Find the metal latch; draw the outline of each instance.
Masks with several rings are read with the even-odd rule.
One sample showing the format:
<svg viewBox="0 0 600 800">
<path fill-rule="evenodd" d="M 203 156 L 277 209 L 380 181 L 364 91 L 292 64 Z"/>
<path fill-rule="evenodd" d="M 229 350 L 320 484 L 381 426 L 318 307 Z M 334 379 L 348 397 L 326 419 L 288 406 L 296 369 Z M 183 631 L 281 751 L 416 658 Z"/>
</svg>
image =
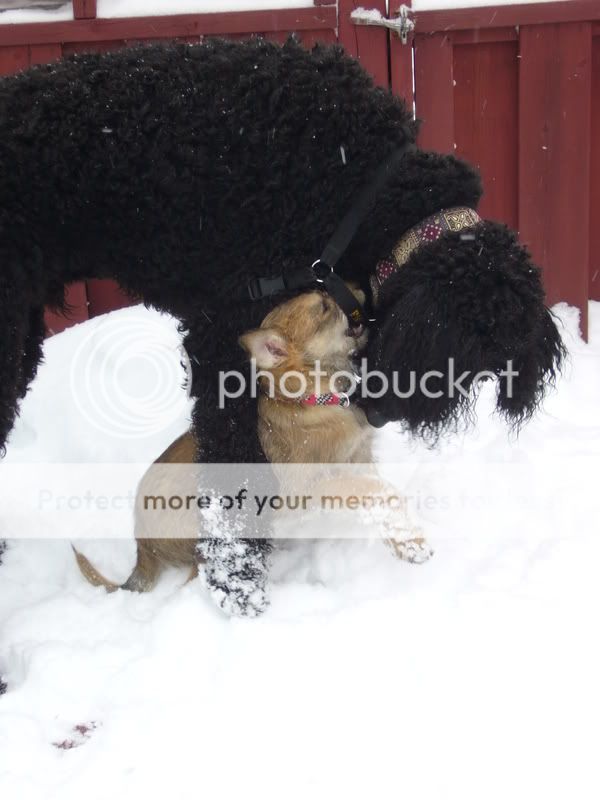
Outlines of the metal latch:
<svg viewBox="0 0 600 800">
<path fill-rule="evenodd" d="M 385 18 L 377 9 L 369 9 L 359 8 L 352 12 L 351 17 L 354 24 L 363 25 L 372 25 L 387 28 L 398 35 L 400 37 L 402 44 L 407 44 L 409 34 L 415 29 L 415 23 L 412 17 L 412 10 L 407 6 L 402 4 L 398 11 L 398 16 L 392 19 Z"/>
</svg>

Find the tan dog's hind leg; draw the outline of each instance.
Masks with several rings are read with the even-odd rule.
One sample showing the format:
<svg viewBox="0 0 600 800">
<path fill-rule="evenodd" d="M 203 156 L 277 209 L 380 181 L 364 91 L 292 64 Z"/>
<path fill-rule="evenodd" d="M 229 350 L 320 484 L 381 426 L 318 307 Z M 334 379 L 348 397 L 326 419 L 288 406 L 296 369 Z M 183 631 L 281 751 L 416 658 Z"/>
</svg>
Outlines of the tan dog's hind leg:
<svg viewBox="0 0 600 800">
<path fill-rule="evenodd" d="M 147 592 L 152 590 L 156 584 L 160 575 L 165 568 L 165 564 L 161 559 L 155 545 L 156 540 L 150 539 L 137 539 L 137 557 L 134 569 L 129 577 L 122 586 L 123 589 L 135 592 Z"/>
</svg>

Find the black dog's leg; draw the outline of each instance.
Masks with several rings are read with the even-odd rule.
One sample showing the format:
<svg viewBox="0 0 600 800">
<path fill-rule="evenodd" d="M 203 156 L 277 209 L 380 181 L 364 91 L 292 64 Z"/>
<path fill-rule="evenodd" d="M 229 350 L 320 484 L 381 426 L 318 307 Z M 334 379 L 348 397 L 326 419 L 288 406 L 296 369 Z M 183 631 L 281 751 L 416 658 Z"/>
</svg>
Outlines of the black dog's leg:
<svg viewBox="0 0 600 800">
<path fill-rule="evenodd" d="M 198 544 L 198 554 L 205 562 L 206 580 L 213 599 L 226 613 L 235 616 L 256 616 L 264 611 L 268 605 L 267 587 L 268 558 L 271 548 L 270 542 L 263 538 L 251 538 L 257 531 L 255 527 L 256 519 L 249 504 L 220 515 L 218 523 L 213 522 L 206 538 Z M 206 397 L 197 399 L 193 416 L 195 432 L 199 442 L 198 461 L 205 463 L 219 463 L 226 460 L 231 463 L 247 463 L 264 461 L 256 432 L 256 404 L 240 403 L 241 407 L 224 412 L 207 405 Z M 218 497 L 231 492 L 231 486 L 220 486 L 221 476 L 211 471 L 208 476 L 211 491 Z M 226 446 L 223 438 L 223 434 L 229 434 Z M 207 523 L 205 517 L 202 521 L 203 528 Z M 236 430 L 238 435 L 230 436 Z"/>
<path fill-rule="evenodd" d="M 42 360 L 42 352 L 45 333 L 44 311 L 43 307 L 34 306 L 29 310 L 28 328 L 24 344 L 22 359 L 21 372 L 17 389 L 19 398 L 23 398 L 27 391 L 29 385 L 36 375 L 38 367 Z"/>
<path fill-rule="evenodd" d="M 7 685 L 3 679 L 2 674 L 0 674 L 0 695 L 4 694 L 7 688 Z M 5 548 L 5 543 L 2 541 L 0 541 L 0 565 L 2 562 L 2 556 L 4 552 Z"/>
<path fill-rule="evenodd" d="M 198 557 L 205 562 L 205 572 L 208 589 L 215 603 L 227 614 L 233 616 L 257 616 L 265 611 L 269 603 L 267 589 L 268 567 L 268 558 L 271 548 L 269 541 L 256 539 L 240 539 L 229 529 L 213 531 L 213 538 L 201 540 L 198 545 Z"/>
<path fill-rule="evenodd" d="M 188 335 L 184 343 L 192 365 L 192 394 L 197 397 L 192 417 L 195 434 L 198 442 L 198 462 L 207 464 L 240 463 L 244 464 L 265 463 L 257 432 L 257 403 L 248 390 L 223 408 L 218 389 L 220 370 L 238 369 L 247 379 L 249 370 L 237 343 L 237 335 L 231 342 L 231 360 L 221 365 L 200 360 L 195 354 L 204 352 L 198 336 Z M 199 557 L 205 561 L 206 579 L 213 601 L 228 614 L 239 616 L 255 616 L 263 612 L 268 605 L 267 588 L 268 560 L 272 545 L 264 535 L 264 522 L 259 535 L 256 518 L 249 503 L 239 509 L 231 510 L 212 524 L 208 537 L 201 540 L 198 546 Z M 212 493 L 219 494 L 219 474 L 207 470 L 207 479 Z"/>
<path fill-rule="evenodd" d="M 12 309 L 7 309 L 0 314 L 0 362 L 4 367 L 0 366 L 5 378 L 0 383 L 0 452 L 4 449 L 7 437 L 12 427 L 17 411 L 18 402 L 25 396 L 29 383 L 33 380 L 42 357 L 42 345 L 45 331 L 43 307 L 33 307 L 18 318 Z M 0 565 L 6 544 L 0 540 Z M 2 692 L 2 684 L 0 680 L 0 695 Z M 10 347 L 14 347 L 12 353 Z"/>
<path fill-rule="evenodd" d="M 39 316 L 18 304 L 11 288 L 4 286 L 0 283 L 0 300 L 3 306 L 0 310 L 0 391 L 0 458 L 5 452 L 6 442 L 17 414 L 19 400 L 24 396 L 29 382 L 33 378 L 41 356 L 41 346 L 39 342 L 38 327 L 35 332 L 27 330 L 31 319 L 39 320 Z M 7 687 L 0 674 L 0 696 L 6 691 Z M 0 565 L 6 545 L 4 541 L 0 540 Z"/>
<path fill-rule="evenodd" d="M 25 395 L 27 381 L 26 372 L 31 373 L 31 359 L 27 368 L 25 364 L 25 355 L 28 347 L 27 336 L 29 321 L 29 309 L 21 303 L 17 303 L 13 291 L 4 290 L 0 282 L 0 294 L 2 305 L 0 311 L 0 456 L 4 455 L 8 436 L 13 426 L 18 410 L 18 402 Z"/>
<path fill-rule="evenodd" d="M 260 529 L 263 538 L 255 538 L 259 532 L 256 526 L 257 520 L 249 503 L 241 508 L 232 509 L 218 517 L 219 521 L 212 524 L 208 537 L 199 541 L 198 556 L 205 561 L 205 573 L 208 587 L 214 602 L 228 614 L 236 616 L 256 616 L 263 612 L 268 604 L 267 589 L 268 559 L 272 544 L 264 537 L 264 528 Z M 213 405 L 214 398 L 200 397 L 196 403 L 193 415 L 194 428 L 199 443 L 198 460 L 205 463 L 248 463 L 265 462 L 258 441 L 256 403 L 239 398 L 228 414 Z M 215 472 L 207 472 L 210 489 L 218 497 L 232 492 L 230 480 L 221 485 L 226 473 L 217 467 Z"/>
<path fill-rule="evenodd" d="M 0 676 L 0 695 L 4 694 L 7 688 L 7 685 L 3 679 L 2 673 Z M 2 556 L 4 552 L 5 548 L 5 543 L 0 540 L 0 565 L 2 562 Z"/>
</svg>

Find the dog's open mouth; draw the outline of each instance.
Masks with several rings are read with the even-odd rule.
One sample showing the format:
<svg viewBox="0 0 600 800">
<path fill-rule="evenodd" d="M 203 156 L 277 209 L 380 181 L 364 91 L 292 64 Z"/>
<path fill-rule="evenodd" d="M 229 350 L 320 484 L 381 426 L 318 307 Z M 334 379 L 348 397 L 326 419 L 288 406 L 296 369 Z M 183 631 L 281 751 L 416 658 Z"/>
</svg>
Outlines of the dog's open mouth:
<svg viewBox="0 0 600 800">
<path fill-rule="evenodd" d="M 351 349 L 349 356 L 352 358 L 356 358 L 366 343 L 367 336 L 366 335 L 366 326 L 362 324 L 350 325 L 346 328 L 345 335 L 349 341 L 349 345 Z"/>
<path fill-rule="evenodd" d="M 345 335 L 352 338 L 357 339 L 361 337 L 365 330 L 365 326 L 362 324 L 354 326 L 349 326 L 346 331 Z"/>
</svg>

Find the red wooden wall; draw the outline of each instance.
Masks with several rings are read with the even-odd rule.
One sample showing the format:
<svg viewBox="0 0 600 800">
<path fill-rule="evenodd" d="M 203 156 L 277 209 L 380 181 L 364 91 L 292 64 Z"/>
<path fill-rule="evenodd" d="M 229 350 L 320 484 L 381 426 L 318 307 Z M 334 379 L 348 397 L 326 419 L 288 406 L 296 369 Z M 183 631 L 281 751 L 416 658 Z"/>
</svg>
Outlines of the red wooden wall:
<svg viewBox="0 0 600 800">
<path fill-rule="evenodd" d="M 481 207 L 484 215 L 504 222 L 519 231 L 520 238 L 532 251 L 535 261 L 542 267 L 549 303 L 564 300 L 582 309 L 582 332 L 587 333 L 588 299 L 600 299 L 600 3 L 596 0 L 571 0 L 557 3 L 431 11 L 417 14 L 414 40 L 416 113 L 423 121 L 420 142 L 423 147 L 456 153 L 481 167 L 485 192 Z M 401 46 L 393 41 L 392 50 Z"/>
<path fill-rule="evenodd" d="M 591 235 L 590 240 L 590 299 L 600 301 L 600 24 L 597 24 L 593 30 L 594 35 L 592 39 L 592 90 L 591 148 L 591 169 L 590 226 Z"/>
<path fill-rule="evenodd" d="M 204 35 L 224 35 L 240 38 L 257 33 L 281 42 L 294 30 L 308 47 L 316 41 L 339 41 L 364 64 L 378 82 L 415 103 L 417 116 L 423 120 L 419 143 L 422 147 L 457 153 L 480 167 L 486 191 L 480 208 L 485 216 L 505 222 L 517 230 L 543 269 L 549 302 L 565 300 L 582 308 L 582 330 L 587 330 L 587 298 L 600 300 L 600 0 L 565 0 L 551 3 L 429 11 L 416 14 L 416 32 L 404 46 L 397 35 L 379 27 L 355 25 L 349 15 L 360 6 L 377 9 L 385 15 L 386 0 L 313 0 L 313 8 L 123 19 L 95 19 L 95 0 L 74 0 L 75 21 L 0 26 L 0 75 L 76 52 L 115 49 L 135 42 L 162 39 L 200 40 Z M 115 285 L 104 281 L 91 281 L 69 290 L 74 322 L 128 303 Z M 71 323 L 49 314 L 49 328 L 54 332 Z M 389 0 L 392 17 L 401 0 Z"/>
</svg>

